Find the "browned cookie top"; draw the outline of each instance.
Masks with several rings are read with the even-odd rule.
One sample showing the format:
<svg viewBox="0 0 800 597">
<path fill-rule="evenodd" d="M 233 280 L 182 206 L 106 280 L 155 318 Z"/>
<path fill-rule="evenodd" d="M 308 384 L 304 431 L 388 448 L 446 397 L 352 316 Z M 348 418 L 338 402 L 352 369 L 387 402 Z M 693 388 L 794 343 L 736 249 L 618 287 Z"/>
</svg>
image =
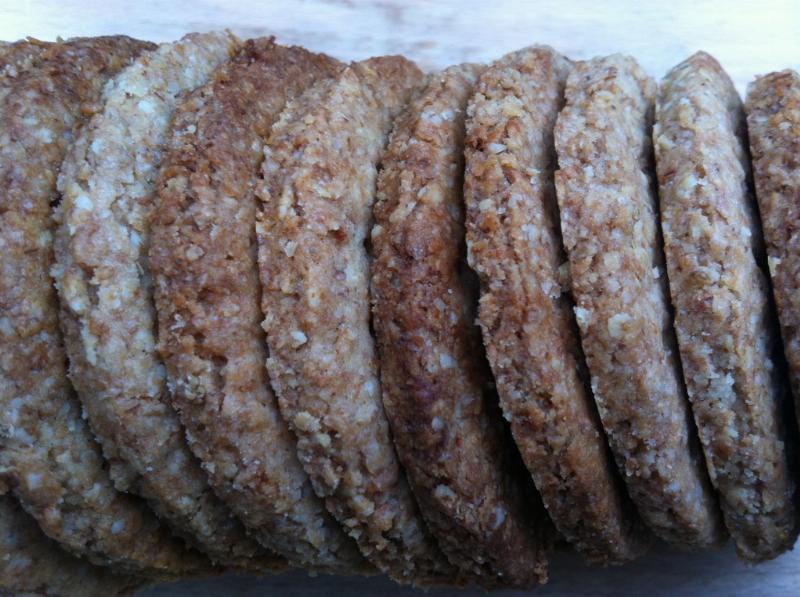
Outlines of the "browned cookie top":
<svg viewBox="0 0 800 597">
<path fill-rule="evenodd" d="M 422 80 L 421 71 L 401 57 L 381 57 L 350 65 L 334 78 L 321 81 L 289 105 L 272 129 L 265 151 L 264 182 L 256 191 L 261 204 L 257 219 L 260 276 L 263 288 L 262 308 L 270 355 L 267 365 L 283 417 L 297 436 L 298 454 L 318 494 L 371 562 L 400 582 L 448 581 L 451 569 L 427 532 L 396 456 L 381 403 L 377 358 L 369 324 L 368 261 L 364 244 L 370 223 L 378 164 L 392 121 Z"/>
<path fill-rule="evenodd" d="M 546 580 L 547 563 L 533 516 L 541 506 L 536 498 L 526 502 L 520 486 L 526 475 L 515 479 L 508 455 L 509 447 L 494 395 L 487 386 L 485 361 L 475 320 L 476 279 L 466 271 L 462 190 L 464 121 L 466 106 L 481 67 L 467 64 L 450 68 L 431 76 L 427 88 L 413 100 L 406 112 L 396 121 L 380 174 L 372 240 L 374 255 L 372 278 L 375 325 L 380 349 L 383 401 L 399 453 L 425 517 L 448 557 L 471 579 L 485 586 L 532 586 Z"/>
<path fill-rule="evenodd" d="M 756 259 L 764 254 L 750 185 L 744 114 L 740 98 L 727 74 L 710 55 L 700 52 L 673 68 L 660 84 L 654 131 L 664 242 L 676 328 L 684 374 L 711 480 L 718 492 L 726 523 L 742 558 L 757 561 L 775 557 L 793 545 L 798 531 L 794 502 L 794 478 L 787 460 L 782 419 L 785 396 L 783 375 L 773 360 L 778 331 L 771 318 L 768 282 Z"/>
<path fill-rule="evenodd" d="M 784 349 L 789 365 L 789 372 L 796 400 L 800 400 L 800 75 L 791 69 L 759 77 L 749 86 L 746 107 L 748 128 L 757 199 L 760 212 L 773 290 L 783 334 Z"/>
<path fill-rule="evenodd" d="M 597 405 L 612 451 L 641 517 L 658 536 L 670 543 L 698 548 L 716 544 L 724 534 L 718 510 L 697 443 L 684 390 L 670 313 L 652 178 L 651 128 L 655 85 L 632 58 L 616 55 L 577 63 L 566 84 L 566 105 L 556 121 L 555 138 L 560 170 L 555 173 L 563 241 L 569 257 L 575 311 Z"/>
<path fill-rule="evenodd" d="M 72 556 L 61 550 L 55 542 L 45 536 L 32 518 L 28 516 L 12 496 L 0 496 L 0 593 L 13 595 L 26 594 L 59 595 L 65 597 L 112 597 L 129 594 L 143 585 L 142 579 L 117 574 L 106 568 L 94 566 L 86 561 Z"/>
<path fill-rule="evenodd" d="M 73 552 L 100 564 L 113 564 L 121 569 L 173 573 L 205 564 L 203 559 L 182 547 L 139 500 L 115 491 L 97 446 L 84 420 L 66 376 L 66 358 L 59 329 L 57 299 L 48 273 L 52 262 L 51 204 L 56 198 L 56 175 L 68 145 L 85 116 L 91 113 L 107 79 L 152 45 L 123 37 L 75 39 L 48 47 L 37 66 L 13 80 L 0 105 L 0 239 L 4 259 L 0 260 L 0 307 L 3 323 L 0 327 L 0 466 L 11 489 L 48 535 Z"/>
<path fill-rule="evenodd" d="M 588 384 L 573 314 L 560 231 L 553 176 L 556 163 L 553 132 L 571 63 L 548 47 L 531 47 L 508 55 L 489 66 L 481 75 L 467 109 L 464 192 L 467 210 L 467 241 L 469 260 L 481 278 L 480 321 L 501 404 L 516 442 L 558 530 L 589 560 L 600 563 L 621 563 L 642 553 L 646 538 L 613 465 Z"/>
<path fill-rule="evenodd" d="M 166 363 L 172 401 L 180 413 L 193 450 L 208 470 L 212 485 L 260 542 L 288 558 L 292 563 L 312 569 L 344 573 L 364 570 L 364 559 L 315 494 L 296 454 L 295 440 L 279 413 L 265 367 L 267 353 L 261 321 L 253 189 L 263 155 L 263 140 L 287 102 L 318 80 L 333 76 L 344 67 L 334 59 L 298 48 L 279 46 L 270 38 L 247 41 L 235 57 L 217 70 L 211 82 L 193 92 L 176 111 L 157 182 L 158 204 L 154 218 L 149 263 L 154 275 L 160 352 Z"/>
</svg>

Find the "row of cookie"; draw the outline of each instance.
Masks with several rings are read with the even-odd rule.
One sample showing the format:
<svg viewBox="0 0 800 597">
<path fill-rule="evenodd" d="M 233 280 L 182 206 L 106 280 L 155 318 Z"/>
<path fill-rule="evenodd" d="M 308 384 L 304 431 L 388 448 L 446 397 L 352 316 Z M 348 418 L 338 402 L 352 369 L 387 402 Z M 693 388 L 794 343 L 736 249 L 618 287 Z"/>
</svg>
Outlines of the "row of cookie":
<svg viewBox="0 0 800 597">
<path fill-rule="evenodd" d="M 487 68 L 458 66 L 428 80 L 403 59 L 376 59 L 350 66 L 264 40 L 244 44 L 212 34 L 164 46 L 125 69 L 103 92 L 102 106 L 78 135 L 62 168 L 55 268 L 72 379 L 118 489 L 143 495 L 169 526 L 220 563 L 245 567 L 281 565 L 244 539 L 227 509 L 232 510 L 262 545 L 296 565 L 342 572 L 368 571 L 312 489 L 372 563 L 403 581 L 525 585 L 544 578 L 543 523 L 499 420 L 472 320 L 475 285 L 465 268 L 461 181 L 465 105 L 471 101 L 466 127 L 466 220 L 471 262 L 482 277 L 481 321 L 504 412 L 557 528 L 594 561 L 624 561 L 640 553 L 646 538 L 608 457 L 581 364 L 563 268 L 553 185 L 553 127 L 570 70 L 558 180 L 573 187 L 575 222 L 562 221 L 583 342 L 603 423 L 639 512 L 658 536 L 695 547 L 715 543 L 723 536 L 700 458 L 690 450 L 692 432 L 670 341 L 665 289 L 658 280 L 659 250 L 649 174 L 647 121 L 653 86 L 631 61 L 616 58 L 572 65 L 546 48 L 523 50 Z M 758 461 L 731 473 L 735 496 L 746 480 L 774 464 L 772 510 L 761 509 L 761 495 L 748 495 L 725 511 L 741 552 L 752 560 L 772 556 L 794 540 L 790 487 L 774 400 L 756 396 L 756 431 L 746 427 L 732 454 Z M 63 480 L 63 463 L 41 463 L 33 453 L 53 437 L 37 413 L 28 413 L 28 452 L 15 443 L 9 468 L 15 493 L 35 516 L 52 507 L 53 489 L 36 493 L 41 480 Z M 76 516 L 113 525 L 83 525 L 80 535 L 56 518 L 48 530 L 75 550 L 118 565 L 130 554 L 110 553 L 102 541 L 127 528 L 96 503 L 82 502 Z M 367 237 L 377 166 L 392 121 L 412 95 L 383 156 L 372 241 L 375 325 L 381 354 L 380 384 L 369 325 Z M 45 219 L 38 238 L 16 265 L 15 291 L 54 301 L 43 284 L 34 293 L 23 261 L 47 252 Z M 38 120 L 15 115 L 26 127 L 26 156 L 51 143 L 57 118 L 36 130 Z M 24 75 L 14 94 L 30 111 L 36 77 Z M 20 158 L 18 179 L 59 168 Z M 275 397 L 261 365 L 268 356 L 260 333 L 261 301 L 270 352 L 268 367 Z M 384 411 L 420 510 L 397 465 Z M 52 391 L 52 380 L 20 367 L 17 374 Z M 84 488 L 63 487 L 56 502 L 82 500 Z M 58 347 L 57 332 L 41 333 L 34 340 Z M 216 43 L 217 61 L 192 53 Z M 560 217 L 570 218 L 569 191 L 564 190 Z M 419 518 L 420 511 L 448 559 L 444 559 Z M 592 199 L 601 208 L 582 214 L 581 203 Z M 62 387 L 46 399 L 69 403 Z M 39 317 L 54 310 L 28 301 Z M 570 150 L 582 168 L 569 171 Z M 182 98 L 205 77 L 211 82 Z M 59 80 L 51 71 L 37 85 Z M 570 138 L 570 100 L 576 120 Z"/>
</svg>

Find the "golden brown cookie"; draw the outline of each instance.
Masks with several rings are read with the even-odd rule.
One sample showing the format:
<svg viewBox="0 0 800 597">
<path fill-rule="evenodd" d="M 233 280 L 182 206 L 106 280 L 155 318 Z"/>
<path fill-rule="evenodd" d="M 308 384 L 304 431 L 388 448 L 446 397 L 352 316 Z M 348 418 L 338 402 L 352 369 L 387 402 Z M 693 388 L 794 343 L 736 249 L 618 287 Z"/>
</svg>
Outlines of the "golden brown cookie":
<svg viewBox="0 0 800 597">
<path fill-rule="evenodd" d="M 159 174 L 149 262 L 154 277 L 159 329 L 159 350 L 165 362 L 172 401 L 187 430 L 191 448 L 207 469 L 212 486 L 250 531 L 251 536 L 297 565 L 329 572 L 352 573 L 368 569 L 360 553 L 316 495 L 296 454 L 295 440 L 281 416 L 265 370 L 267 353 L 261 319 L 253 190 L 263 157 L 262 142 L 287 102 L 320 79 L 332 77 L 344 66 L 334 59 L 295 47 L 278 46 L 270 37 L 247 41 L 235 57 L 217 70 L 211 82 L 193 92 L 176 111 Z"/>
<path fill-rule="evenodd" d="M 35 521 L 24 512 L 15 499 L 8 495 L 2 495 L 0 499 L 0 593 L 12 595 L 26 594 L 47 595 L 59 595 L 65 597 L 113 597 L 130 594 L 144 585 L 143 579 L 116 574 L 108 569 L 91 565 L 87 561 L 68 555 L 42 533 Z"/>
<path fill-rule="evenodd" d="M 46 534 L 67 549 L 98 564 L 112 564 L 120 570 L 144 570 L 159 574 L 174 574 L 206 564 L 205 560 L 184 548 L 139 500 L 115 491 L 98 448 L 84 420 L 66 375 L 66 360 L 57 317 L 57 298 L 48 272 L 52 263 L 51 205 L 56 199 L 56 175 L 69 143 L 98 98 L 106 81 L 151 45 L 124 37 L 78 39 L 54 44 L 43 53 L 37 66 L 13 79 L 4 78 L 0 86 L 11 85 L 4 92 L 0 112 L 0 241 L 3 255 L 0 265 L 0 469 L 5 482 Z"/>
<path fill-rule="evenodd" d="M 481 68 L 467 63 L 430 76 L 427 88 L 412 101 L 408 109 L 396 122 L 382 162 L 372 235 L 373 254 L 372 281 L 374 322 L 380 354 L 383 401 L 400 457 L 425 517 L 447 557 L 471 580 L 488 588 L 499 586 L 529 587 L 546 581 L 547 563 L 542 544 L 538 541 L 535 516 L 538 500 L 527 503 L 519 485 L 528 475 L 514 478 L 507 453 L 510 447 L 493 392 L 489 388 L 479 330 L 474 324 L 477 296 L 476 279 L 466 271 L 462 187 L 465 108 Z"/>
<path fill-rule="evenodd" d="M 577 63 L 567 79 L 566 104 L 559 116 L 554 134 L 560 169 L 555 174 L 563 242 L 568 253 L 575 312 L 598 409 L 614 456 L 639 513 L 655 534 L 671 544 L 697 548 L 716 545 L 724 535 L 716 500 L 704 467 L 685 394 L 670 313 L 663 256 L 660 244 L 655 190 L 653 185 L 651 131 L 655 85 L 632 58 L 615 55 Z"/>
<path fill-rule="evenodd" d="M 556 165 L 553 130 L 563 100 L 564 86 L 572 64 L 549 47 L 533 47 L 511 53 L 489 66 L 481 75 L 467 109 L 464 194 L 466 206 L 466 236 L 469 261 L 481 279 L 479 318 L 502 409 L 527 467 L 558 530 L 590 561 L 604 564 L 625 562 L 643 553 L 647 538 L 614 467 L 590 391 L 573 314 L 569 287 L 561 269 L 566 260 L 561 240 L 553 176 Z"/>
<path fill-rule="evenodd" d="M 782 418 L 787 395 L 784 376 L 774 361 L 778 331 L 772 320 L 767 279 L 757 260 L 764 252 L 750 185 L 750 166 L 747 153 L 745 117 L 741 101 L 729 77 L 710 55 L 700 52 L 670 70 L 659 87 L 654 135 L 665 252 L 681 360 L 687 387 L 711 480 L 718 494 L 726 524 L 741 557 L 754 562 L 772 558 L 792 547 L 798 534 L 794 498 L 795 477 L 788 462 Z"/>
<path fill-rule="evenodd" d="M 452 570 L 426 530 L 396 456 L 381 403 L 377 357 L 370 329 L 368 256 L 364 244 L 371 218 L 378 164 L 392 121 L 422 81 L 422 74 L 411 62 L 399 57 L 383 57 L 352 64 L 332 78 L 319 82 L 290 104 L 273 127 L 264 151 L 263 180 L 256 193 L 260 203 L 257 228 L 264 323 L 269 350 L 268 369 L 283 417 L 297 437 L 297 451 L 317 493 L 371 562 L 400 582 L 422 583 L 447 580 Z"/>
<path fill-rule="evenodd" d="M 205 472 L 188 447 L 178 416 L 168 404 L 164 366 L 156 351 L 155 322 L 151 276 L 148 268 L 149 222 L 155 203 L 155 178 L 173 111 L 183 93 L 205 82 L 217 66 L 228 59 L 238 42 L 226 33 L 191 34 L 143 56 L 112 80 L 105 88 L 102 106 L 81 132 L 63 164 L 58 184 L 63 199 L 56 214 L 59 225 L 55 241 L 56 265 L 52 270 L 61 296 L 61 321 L 70 360 L 70 374 L 92 429 L 102 445 L 117 488 L 142 495 L 175 532 L 222 564 L 250 568 L 277 564 L 272 554 L 262 554 L 256 542 L 246 537 L 243 526 L 212 492 Z"/>
</svg>

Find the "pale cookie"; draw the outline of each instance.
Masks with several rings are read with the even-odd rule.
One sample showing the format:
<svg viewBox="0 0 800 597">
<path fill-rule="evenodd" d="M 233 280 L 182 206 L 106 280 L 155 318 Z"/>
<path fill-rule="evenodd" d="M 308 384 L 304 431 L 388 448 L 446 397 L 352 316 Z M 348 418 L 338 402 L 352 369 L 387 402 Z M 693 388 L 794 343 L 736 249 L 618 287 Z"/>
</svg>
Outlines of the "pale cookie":
<svg viewBox="0 0 800 597">
<path fill-rule="evenodd" d="M 208 564 L 197 554 L 186 550 L 138 499 L 116 492 L 66 375 L 66 357 L 59 328 L 57 299 L 48 271 L 52 263 L 51 205 L 56 199 L 56 175 L 69 143 L 98 98 L 107 79 L 152 45 L 123 37 L 75 39 L 51 46 L 42 56 L 38 65 L 14 78 L 2 78 L 3 97 L 0 109 L 0 249 L 3 255 L 0 265 L 0 466 L 2 478 L 45 533 L 72 552 L 99 564 L 112 564 L 122 570 L 174 574 Z"/>
<path fill-rule="evenodd" d="M 62 202 L 56 214 L 59 225 L 55 241 L 56 265 L 52 271 L 61 296 L 61 321 L 70 362 L 70 374 L 90 424 L 111 466 L 112 478 L 119 489 L 142 495 L 173 530 L 218 562 L 239 567 L 272 566 L 273 555 L 264 554 L 211 489 L 205 472 L 189 449 L 178 416 L 169 405 L 163 364 L 156 351 L 155 320 L 151 278 L 147 264 L 150 216 L 155 204 L 155 178 L 173 111 L 180 100 L 180 94 L 205 82 L 217 66 L 227 60 L 238 44 L 228 33 L 191 34 L 143 56 L 112 80 L 104 89 L 101 108 L 82 130 L 64 162 L 59 180 Z"/>
<path fill-rule="evenodd" d="M 672 544 L 696 548 L 717 545 L 724 535 L 715 496 L 708 480 L 684 390 L 671 318 L 659 233 L 655 190 L 650 174 L 652 170 L 651 127 L 656 86 L 632 58 L 616 55 L 577 63 L 567 79 L 566 106 L 559 115 L 555 131 L 559 168 L 555 175 L 563 241 L 568 254 L 576 315 L 596 403 L 615 459 L 640 515 L 657 536 Z"/>
<path fill-rule="evenodd" d="M 754 198 L 750 188 L 750 167 L 746 145 L 746 126 L 742 103 L 729 77 L 710 55 L 699 52 L 669 71 L 659 87 L 653 136 L 656 155 L 664 245 L 680 354 L 688 392 L 711 479 L 718 494 L 726 524 L 741 557 L 752 562 L 770 559 L 791 548 L 798 534 L 794 500 L 795 478 L 787 458 L 782 418 L 784 402 L 788 399 L 783 375 L 774 362 L 778 330 L 772 319 L 768 282 L 756 259 L 764 254 Z"/>
</svg>

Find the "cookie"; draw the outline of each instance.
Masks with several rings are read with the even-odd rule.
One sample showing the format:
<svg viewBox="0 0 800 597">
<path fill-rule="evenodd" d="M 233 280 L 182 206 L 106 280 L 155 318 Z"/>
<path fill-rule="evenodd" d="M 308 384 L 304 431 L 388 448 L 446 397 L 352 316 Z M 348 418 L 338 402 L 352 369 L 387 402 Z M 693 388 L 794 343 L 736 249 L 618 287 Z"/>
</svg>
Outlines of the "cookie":
<svg viewBox="0 0 800 597">
<path fill-rule="evenodd" d="M 555 141 L 559 166 L 555 179 L 563 240 L 568 256 L 575 313 L 596 403 L 612 451 L 632 499 L 645 523 L 663 540 L 676 545 L 699 548 L 717 544 L 724 535 L 717 504 L 700 453 L 683 384 L 671 318 L 663 256 L 660 244 L 656 198 L 652 177 L 652 147 L 650 139 L 656 86 L 632 58 L 615 55 L 577 63 L 567 79 L 566 104 L 556 120 Z"/>
<path fill-rule="evenodd" d="M 0 177 L 4 182 L 0 195 L 0 244 L 3 254 L 0 278 L 0 460 L 3 480 L 48 536 L 76 555 L 88 557 L 92 562 L 126 570 L 172 575 L 207 565 L 207 561 L 184 548 L 139 500 L 116 491 L 66 376 L 66 357 L 59 328 L 57 299 L 48 271 L 52 263 L 51 205 L 56 199 L 56 175 L 68 144 L 97 99 L 107 79 L 151 45 L 124 37 L 78 39 L 56 43 L 44 52 L 38 65 L 12 79 L 3 78 L 0 87 L 4 88 L 0 114 Z"/>
<path fill-rule="evenodd" d="M 503 412 L 509 423 L 516 443 L 555 526 L 568 541 L 592 563 L 621 564 L 641 554 L 647 541 L 612 461 L 590 391 L 572 309 L 568 282 L 561 271 L 566 259 L 562 245 L 553 177 L 556 163 L 553 133 L 571 63 L 548 47 L 531 47 L 509 54 L 488 67 L 481 75 L 467 107 L 464 194 L 466 206 L 466 235 L 469 263 L 481 279 L 479 321 Z"/>
<path fill-rule="evenodd" d="M 56 543 L 46 537 L 31 518 L 24 512 L 15 499 L 8 495 L 0 496 L 0 592 L 13 595 L 24 594 L 60 595 L 67 597 L 113 597 L 130 594 L 143 586 L 143 579 L 116 574 L 106 568 L 96 567 L 81 559 L 69 555 L 60 549 Z"/>
<path fill-rule="evenodd" d="M 800 230 L 797 223 L 800 214 L 800 75 L 791 69 L 758 77 L 748 88 L 746 107 L 748 129 L 756 194 L 766 248 L 770 276 L 782 332 L 784 350 L 788 364 L 789 375 L 796 401 L 800 400 L 800 295 L 798 288 L 800 265 Z"/>
<path fill-rule="evenodd" d="M 467 63 L 431 76 L 426 88 L 396 122 L 381 166 L 372 239 L 373 254 L 372 279 L 374 323 L 380 352 L 383 401 L 401 459 L 425 517 L 446 555 L 468 578 L 485 587 L 505 586 L 530 587 L 546 580 L 547 561 L 536 535 L 535 503 L 528 503 L 510 470 L 504 425 L 496 406 L 496 395 L 488 388 L 485 363 L 478 330 L 474 324 L 476 297 L 475 279 L 466 272 L 464 245 L 464 209 L 462 195 L 464 124 L 466 104 L 481 68 Z"/>
<path fill-rule="evenodd" d="M 159 351 L 165 363 L 172 402 L 186 427 L 192 450 L 203 463 L 215 490 L 249 529 L 250 535 L 297 565 L 328 572 L 353 573 L 366 568 L 354 542 L 347 537 L 316 495 L 297 457 L 294 438 L 281 417 L 266 372 L 267 351 L 262 330 L 255 230 L 255 201 L 253 190 L 263 156 L 262 141 L 287 102 L 320 79 L 332 77 L 343 67 L 337 60 L 295 47 L 282 47 L 265 38 L 246 42 L 237 55 L 217 70 L 212 81 L 192 93 L 174 115 L 171 138 L 166 145 L 157 184 L 158 198 L 153 220 L 149 263 L 154 279 L 159 332 Z"/>
<path fill-rule="evenodd" d="M 688 392 L 711 480 L 718 494 L 725 522 L 741 557 L 752 562 L 773 558 L 793 546 L 798 532 L 794 501 L 795 478 L 788 463 L 782 419 L 785 380 L 774 359 L 778 331 L 772 320 L 767 279 L 758 262 L 763 253 L 755 203 L 750 187 L 750 167 L 746 145 L 746 125 L 742 103 L 729 77 L 712 57 L 700 51 L 669 71 L 659 87 L 653 136 L 656 156 L 665 253 L 681 360 Z"/>
<path fill-rule="evenodd" d="M 155 322 L 151 276 L 148 268 L 149 220 L 155 205 L 155 180 L 172 113 L 184 92 L 204 83 L 218 65 L 227 60 L 238 44 L 228 33 L 191 34 L 141 57 L 106 86 L 101 107 L 79 135 L 64 162 L 58 184 L 63 199 L 55 215 L 59 225 L 55 239 L 56 266 L 52 269 L 61 299 L 61 322 L 70 359 L 70 374 L 90 424 L 102 446 L 117 488 L 144 496 L 152 508 L 177 533 L 222 564 L 248 568 L 277 564 L 272 554 L 262 554 L 256 542 L 247 538 L 241 525 L 210 489 L 207 476 L 187 445 L 180 421 L 168 402 L 164 366 L 156 351 Z"/>
<path fill-rule="evenodd" d="M 399 582 L 423 584 L 448 579 L 453 571 L 428 534 L 396 456 L 381 402 L 377 357 L 370 327 L 368 254 L 364 246 L 371 218 L 378 164 L 392 121 L 422 81 L 422 74 L 411 62 L 399 57 L 383 57 L 352 64 L 331 79 L 320 81 L 288 106 L 273 127 L 264 151 L 263 182 L 255 191 L 260 203 L 256 221 L 264 322 L 269 352 L 267 367 L 283 418 L 297 437 L 297 451 L 317 493 L 372 563 Z"/>
</svg>

